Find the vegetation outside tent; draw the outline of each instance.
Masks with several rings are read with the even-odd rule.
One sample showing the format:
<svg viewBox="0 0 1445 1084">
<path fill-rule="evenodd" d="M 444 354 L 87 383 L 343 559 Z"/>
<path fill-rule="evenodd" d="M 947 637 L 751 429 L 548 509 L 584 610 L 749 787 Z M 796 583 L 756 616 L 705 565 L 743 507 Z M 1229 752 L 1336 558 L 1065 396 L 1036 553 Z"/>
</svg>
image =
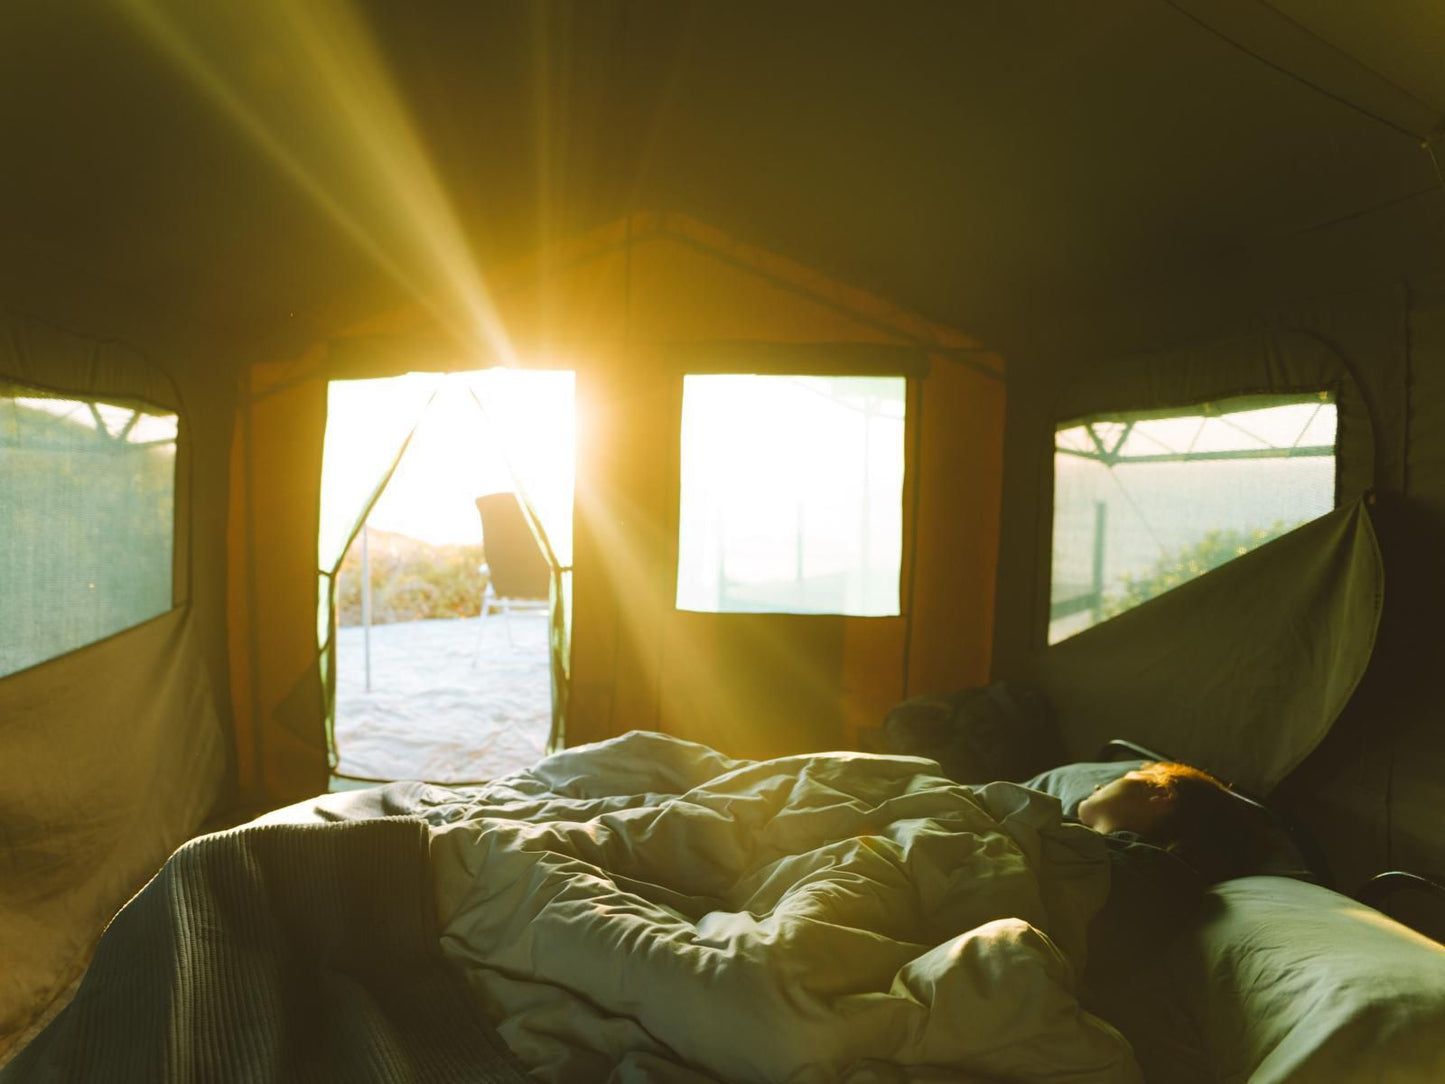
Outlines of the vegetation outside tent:
<svg viewBox="0 0 1445 1084">
<path fill-rule="evenodd" d="M 479 615 L 481 598 L 486 580 L 479 567 L 484 562 L 483 545 L 433 545 L 390 532 L 371 530 L 369 541 L 370 576 L 372 591 L 371 623 L 380 624 L 435 618 L 473 617 Z M 360 534 L 342 561 L 337 586 L 338 623 L 342 626 L 362 624 L 362 547 Z"/>
<path fill-rule="evenodd" d="M 1280 536 L 1299 524 L 1277 521 L 1268 527 L 1249 530 L 1226 528 L 1210 530 L 1193 544 L 1160 558 L 1148 573 L 1136 577 L 1126 573 L 1119 577 L 1123 593 L 1111 593 L 1104 598 L 1101 611 L 1103 618 L 1114 617 L 1150 599 L 1199 576 Z"/>
</svg>

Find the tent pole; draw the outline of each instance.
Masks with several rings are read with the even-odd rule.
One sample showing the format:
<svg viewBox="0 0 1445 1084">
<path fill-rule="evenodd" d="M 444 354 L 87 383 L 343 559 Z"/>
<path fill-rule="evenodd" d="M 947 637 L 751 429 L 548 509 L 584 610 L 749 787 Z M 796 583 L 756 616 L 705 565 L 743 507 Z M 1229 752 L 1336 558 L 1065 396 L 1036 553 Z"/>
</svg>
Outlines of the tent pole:
<svg viewBox="0 0 1445 1084">
<path fill-rule="evenodd" d="M 368 694 L 372 690 L 371 667 L 371 583 L 369 553 L 369 524 L 363 524 L 362 533 L 362 609 L 365 665 L 365 690 Z"/>
</svg>

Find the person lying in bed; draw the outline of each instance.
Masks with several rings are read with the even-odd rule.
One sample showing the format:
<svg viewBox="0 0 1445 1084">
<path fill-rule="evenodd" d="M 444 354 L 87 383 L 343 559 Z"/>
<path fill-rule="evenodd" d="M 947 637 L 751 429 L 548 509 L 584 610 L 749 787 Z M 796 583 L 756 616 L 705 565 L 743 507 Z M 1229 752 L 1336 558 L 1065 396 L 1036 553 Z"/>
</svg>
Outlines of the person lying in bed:
<svg viewBox="0 0 1445 1084">
<path fill-rule="evenodd" d="M 1138 1012 L 1137 999 L 1161 952 L 1183 929 L 1198 922 L 1211 901 L 1206 885 L 1250 872 L 1260 842 L 1258 829 L 1241 814 L 1247 807 L 1231 795 L 1226 785 L 1203 771 L 1173 762 L 1150 762 L 1096 788 L 1077 805 L 1077 820 L 1107 837 L 1110 862 L 1110 891 L 1106 902 L 1091 923 L 1079 998 L 1086 1007 L 1113 1022 Z"/>
<path fill-rule="evenodd" d="M 1248 868 L 1253 830 L 1240 816 L 1241 806 L 1223 783 L 1202 770 L 1170 761 L 1144 764 L 1109 783 L 1101 785 L 1078 805 L 1078 821 L 1105 835 L 1124 833 L 1174 853 L 1210 882 L 1237 876 Z"/>
</svg>

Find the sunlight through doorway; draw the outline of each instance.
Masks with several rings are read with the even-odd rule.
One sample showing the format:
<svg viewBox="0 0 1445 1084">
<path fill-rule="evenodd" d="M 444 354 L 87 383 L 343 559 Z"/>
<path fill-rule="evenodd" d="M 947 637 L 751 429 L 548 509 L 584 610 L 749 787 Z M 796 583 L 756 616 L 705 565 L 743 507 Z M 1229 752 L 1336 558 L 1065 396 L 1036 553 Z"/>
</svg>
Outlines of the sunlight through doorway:
<svg viewBox="0 0 1445 1084">
<path fill-rule="evenodd" d="M 412 374 L 384 380 L 336 381 L 330 385 L 323 476 L 320 552 L 323 575 L 342 547 L 328 628 L 334 630 L 333 773 L 337 781 L 415 779 L 444 783 L 481 781 L 526 767 L 545 753 L 552 725 L 552 686 L 546 550 L 561 568 L 570 566 L 575 447 L 574 381 L 572 372 L 501 369 L 449 375 Z M 478 498 L 513 493 L 481 504 L 510 503 L 522 525 L 519 537 L 508 538 L 491 518 L 485 538 Z M 540 591 L 533 575 L 529 604 L 507 604 L 518 555 L 541 564 Z M 539 545 L 530 525 L 539 526 L 546 545 Z"/>
</svg>

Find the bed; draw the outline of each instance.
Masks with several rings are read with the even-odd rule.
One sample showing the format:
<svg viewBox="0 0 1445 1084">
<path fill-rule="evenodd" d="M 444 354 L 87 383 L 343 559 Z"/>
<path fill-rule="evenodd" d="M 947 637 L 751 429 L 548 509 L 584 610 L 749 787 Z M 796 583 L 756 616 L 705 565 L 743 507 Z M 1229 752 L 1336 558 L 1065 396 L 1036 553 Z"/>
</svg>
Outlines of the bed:
<svg viewBox="0 0 1445 1084">
<path fill-rule="evenodd" d="M 658 734 L 636 733 L 546 758 L 531 770 L 469 793 L 424 786 L 383 798 L 433 825 L 431 853 L 444 952 L 463 972 L 480 1009 L 538 1079 L 771 1080 L 1032 1079 L 1137 1080 L 1128 1046 L 1113 1028 L 1080 1009 L 1071 989 L 1089 921 L 1107 893 L 1107 859 L 1095 834 L 1063 822 L 1056 802 L 1011 783 L 967 789 L 941 778 L 932 763 L 908 758 L 833 753 L 749 763 Z M 270 819 L 331 814 L 344 800 L 279 813 Z"/>
<path fill-rule="evenodd" d="M 1296 1081 L 1445 1079 L 1445 949 L 1322 887 L 1283 877 L 1253 877 L 1212 888 L 1199 914 L 1173 915 L 1161 940 L 1120 970 L 1090 968 L 1100 916 L 1123 867 L 1103 837 L 1065 818 L 1065 799 L 1018 783 L 956 784 L 920 757 L 835 752 L 748 763 L 663 735 L 637 732 L 560 753 L 482 788 L 455 789 L 408 783 L 322 797 L 187 845 L 113 923 L 75 1003 L 1 1074 L 0 1080 L 84 1079 L 96 1065 L 146 1065 L 145 1079 L 328 1079 L 344 1057 L 351 1079 L 605 1081 Z M 1344 940 L 1352 951 L 1320 953 Z"/>
<path fill-rule="evenodd" d="M 1167 888 L 1151 875 L 1142 886 L 1130 862 L 1116 863 L 1110 907 L 1095 924 L 1094 945 L 1111 936 L 1081 988 L 1081 1002 L 1118 1027 L 1129 1040 L 1146 1079 L 1191 1084 L 1248 1081 L 1252 1084 L 1342 1084 L 1361 1081 L 1445 1081 L 1445 945 L 1389 917 L 1361 899 L 1382 903 L 1385 891 L 1403 881 L 1435 885 L 1422 877 L 1397 873 L 1371 880 L 1354 899 L 1336 890 L 1322 852 L 1306 828 L 1255 797 L 1235 795 L 1253 821 L 1252 873 L 1207 886 L 1183 911 L 1161 915 L 1151 906 Z M 1103 760 L 1103 756 L 1165 758 L 1130 741 L 1111 741 L 1098 761 L 1063 765 L 1027 782 L 1056 796 L 1067 814 L 1097 785 L 1144 763 L 1143 759 Z"/>
</svg>

